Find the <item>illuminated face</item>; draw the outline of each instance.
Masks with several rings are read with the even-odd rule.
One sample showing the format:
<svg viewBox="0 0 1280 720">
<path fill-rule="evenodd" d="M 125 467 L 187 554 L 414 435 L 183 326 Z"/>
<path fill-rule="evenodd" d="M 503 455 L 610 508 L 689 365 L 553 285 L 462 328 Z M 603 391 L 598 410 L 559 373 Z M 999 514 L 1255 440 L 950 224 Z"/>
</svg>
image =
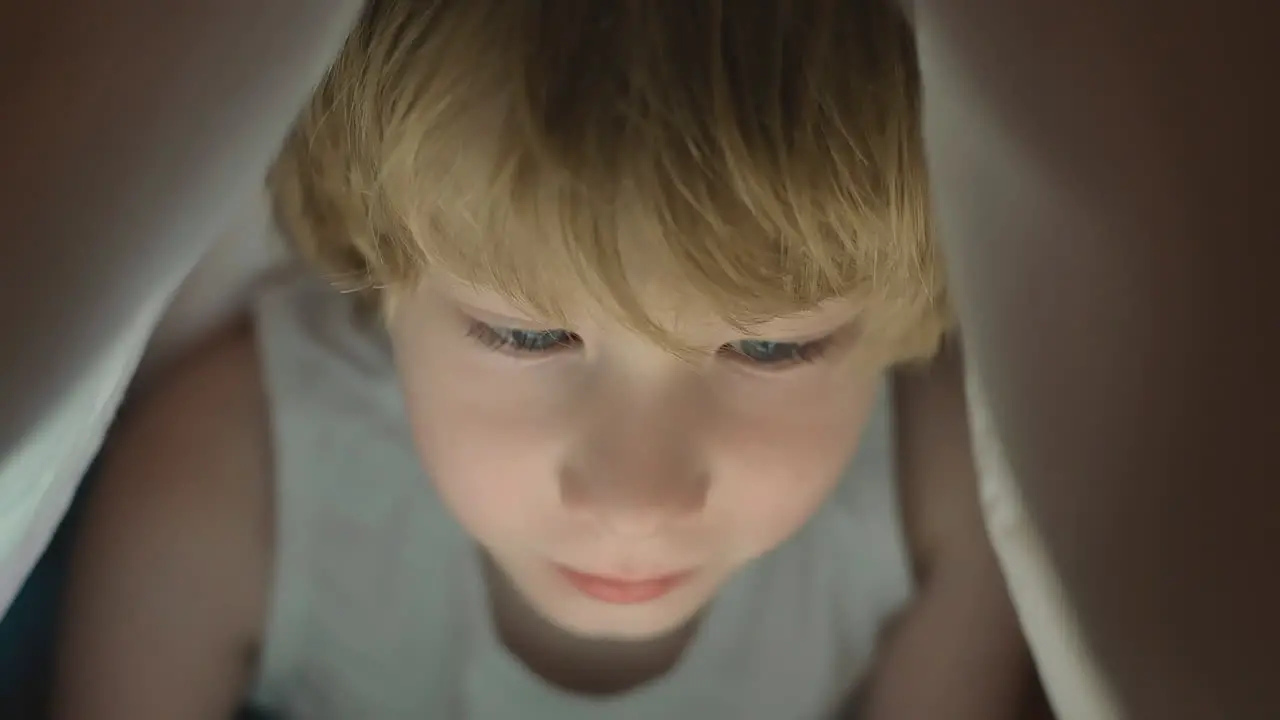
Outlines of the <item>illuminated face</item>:
<svg viewBox="0 0 1280 720">
<path fill-rule="evenodd" d="M 738 568 L 774 548 L 799 529 L 825 499 L 855 449 L 874 395 L 878 373 L 846 361 L 857 345 L 856 308 L 839 302 L 753 327 L 749 337 L 709 314 L 701 318 L 689 307 L 658 309 L 693 347 L 707 350 L 696 358 L 678 357 L 617 323 L 594 317 L 571 318 L 571 328 L 549 326 L 495 295 L 438 278 L 397 305 L 391 330 L 419 454 L 442 498 L 528 604 L 544 618 L 574 634 L 595 638 L 646 639 L 672 631 L 695 615 Z"/>
</svg>

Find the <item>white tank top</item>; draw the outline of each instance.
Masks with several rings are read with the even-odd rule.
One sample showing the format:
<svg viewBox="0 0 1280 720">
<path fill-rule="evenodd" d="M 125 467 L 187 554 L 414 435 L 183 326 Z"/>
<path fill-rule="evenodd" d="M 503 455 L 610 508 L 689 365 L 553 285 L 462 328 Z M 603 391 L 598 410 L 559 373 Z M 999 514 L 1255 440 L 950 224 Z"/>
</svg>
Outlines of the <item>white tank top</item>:
<svg viewBox="0 0 1280 720">
<path fill-rule="evenodd" d="M 682 658 L 668 674 L 627 693 L 602 699 L 572 695 L 543 682 L 502 646 L 492 623 L 476 547 L 439 500 L 416 459 L 387 340 L 374 321 L 363 319 L 346 297 L 304 280 L 269 290 L 256 304 L 255 318 L 274 435 L 276 498 L 276 560 L 272 601 L 253 700 L 267 712 L 299 720 L 382 720 L 424 718 L 459 720 L 607 720 L 677 718 L 786 720 L 824 717 L 854 691 L 870 665 L 879 631 L 911 597 L 912 583 L 895 480 L 889 403 L 883 392 L 858 452 L 832 499 L 789 541 L 738 573 L 720 592 Z"/>
</svg>

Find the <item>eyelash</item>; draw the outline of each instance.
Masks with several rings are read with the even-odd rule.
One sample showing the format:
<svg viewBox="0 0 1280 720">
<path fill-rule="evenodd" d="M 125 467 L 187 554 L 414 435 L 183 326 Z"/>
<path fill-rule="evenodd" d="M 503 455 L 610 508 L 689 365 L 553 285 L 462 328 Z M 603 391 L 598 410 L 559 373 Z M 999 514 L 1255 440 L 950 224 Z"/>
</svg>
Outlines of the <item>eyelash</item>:
<svg viewBox="0 0 1280 720">
<path fill-rule="evenodd" d="M 764 342 L 786 351 L 781 359 L 765 361 L 754 358 L 741 350 L 736 343 L 723 346 L 719 349 L 718 354 L 753 367 L 771 370 L 780 370 L 800 365 L 812 364 L 822 359 L 833 344 L 833 337 L 828 337 L 817 340 L 803 343 L 776 343 L 769 341 L 742 341 L 746 342 Z"/>
<path fill-rule="evenodd" d="M 576 334 L 563 330 L 536 331 L 493 326 L 479 321 L 471 321 L 466 334 L 488 349 L 518 357 L 545 355 L 575 348 L 581 345 L 581 338 Z M 804 343 L 775 343 L 751 340 L 721 346 L 716 352 L 720 356 L 758 369 L 777 370 L 814 363 L 822 359 L 833 344 L 834 337 L 828 337 Z M 762 342 L 787 350 L 783 358 L 776 360 L 759 360 L 742 351 L 738 345 L 742 342 Z M 554 334 L 562 338 L 539 347 L 527 347 L 510 336 L 519 333 L 536 336 Z"/>
<path fill-rule="evenodd" d="M 468 327 L 467 336 L 476 340 L 488 349 L 519 356 L 525 356 L 545 354 L 573 348 L 580 344 L 580 338 L 575 334 L 562 330 L 535 331 L 492 326 L 478 321 L 472 321 Z M 530 335 L 549 334 L 553 333 L 564 336 L 562 340 L 551 343 L 544 347 L 536 348 L 525 347 L 509 336 L 517 333 L 522 333 Z"/>
</svg>

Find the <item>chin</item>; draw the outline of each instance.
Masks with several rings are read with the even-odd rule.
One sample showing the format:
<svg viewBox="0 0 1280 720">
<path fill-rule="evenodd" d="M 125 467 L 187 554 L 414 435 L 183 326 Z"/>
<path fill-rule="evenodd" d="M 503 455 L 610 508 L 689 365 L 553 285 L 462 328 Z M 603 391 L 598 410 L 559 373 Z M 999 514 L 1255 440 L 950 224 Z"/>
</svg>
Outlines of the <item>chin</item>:
<svg viewBox="0 0 1280 720">
<path fill-rule="evenodd" d="M 610 607 L 589 603 L 572 603 L 572 607 L 561 607 L 549 612 L 543 611 L 544 616 L 561 629 L 573 635 L 588 639 L 627 642 L 647 641 L 664 637 L 685 627 L 697 612 L 697 608 L 672 607 L 670 603 L 656 603 L 650 606 Z"/>
<path fill-rule="evenodd" d="M 679 629 L 685 624 L 685 620 L 657 624 L 637 623 L 573 623 L 556 621 L 557 625 L 567 632 L 584 639 L 625 642 L 642 642 L 661 638 Z"/>
</svg>

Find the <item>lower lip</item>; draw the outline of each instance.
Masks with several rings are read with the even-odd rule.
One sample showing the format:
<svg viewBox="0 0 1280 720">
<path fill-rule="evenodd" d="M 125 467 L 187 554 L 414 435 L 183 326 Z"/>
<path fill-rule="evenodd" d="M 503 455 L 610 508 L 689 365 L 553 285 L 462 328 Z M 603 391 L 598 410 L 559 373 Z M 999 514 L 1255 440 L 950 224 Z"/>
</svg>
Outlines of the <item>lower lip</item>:
<svg viewBox="0 0 1280 720">
<path fill-rule="evenodd" d="M 634 581 L 609 578 L 582 573 L 561 567 L 557 569 L 570 585 L 583 594 L 602 602 L 619 605 L 631 605 L 652 602 L 670 593 L 682 584 L 688 577 L 688 573 L 676 574 L 656 578 Z"/>
</svg>

